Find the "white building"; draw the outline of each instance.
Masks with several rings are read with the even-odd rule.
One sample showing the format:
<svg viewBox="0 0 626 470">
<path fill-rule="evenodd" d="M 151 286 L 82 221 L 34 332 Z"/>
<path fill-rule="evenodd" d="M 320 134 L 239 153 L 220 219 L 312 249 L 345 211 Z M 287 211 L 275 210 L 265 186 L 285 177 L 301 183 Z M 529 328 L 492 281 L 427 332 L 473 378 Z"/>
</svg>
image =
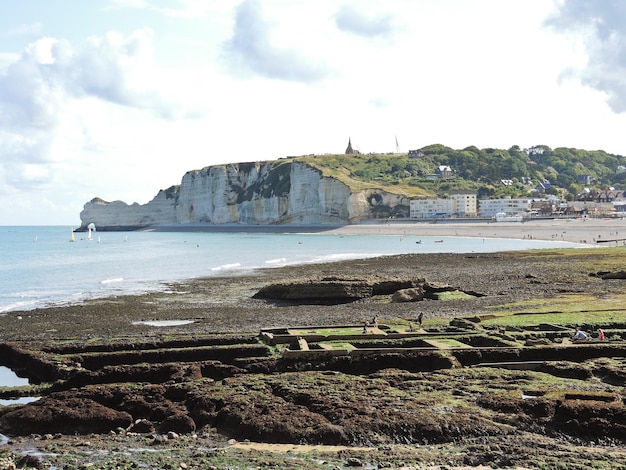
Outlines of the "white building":
<svg viewBox="0 0 626 470">
<path fill-rule="evenodd" d="M 446 198 L 414 199 L 410 200 L 410 218 L 435 218 L 456 216 L 467 217 L 476 216 L 477 212 L 477 199 L 475 194 L 454 194 Z"/>
<path fill-rule="evenodd" d="M 414 199 L 410 200 L 410 218 L 428 218 L 447 217 L 456 212 L 456 201 L 452 199 L 431 198 L 433 199 Z"/>
<path fill-rule="evenodd" d="M 532 203 L 532 199 L 528 198 L 512 198 L 499 199 L 482 199 L 478 201 L 479 205 L 479 209 L 481 217 L 494 217 L 498 214 L 504 214 L 507 216 L 511 216 L 524 215 L 530 212 Z"/>
<path fill-rule="evenodd" d="M 477 215 L 477 211 L 478 207 L 477 202 L 477 198 L 476 194 L 450 194 L 450 199 L 456 200 L 456 208 L 455 212 L 458 216 L 463 217 L 473 217 Z"/>
</svg>

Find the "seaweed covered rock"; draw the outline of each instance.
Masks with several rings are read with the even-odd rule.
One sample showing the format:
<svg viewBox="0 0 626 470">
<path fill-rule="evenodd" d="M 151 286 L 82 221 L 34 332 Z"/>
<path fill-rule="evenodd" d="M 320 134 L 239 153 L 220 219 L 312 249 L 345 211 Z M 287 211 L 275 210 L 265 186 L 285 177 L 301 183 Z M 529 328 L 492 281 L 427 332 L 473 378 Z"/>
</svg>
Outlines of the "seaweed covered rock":
<svg viewBox="0 0 626 470">
<path fill-rule="evenodd" d="M 359 299 L 371 297 L 373 294 L 373 287 L 371 283 L 363 280 L 322 279 L 320 280 L 311 280 L 299 282 L 274 284 L 264 287 L 255 294 L 252 298 L 263 299 L 308 302 L 337 303 L 354 301 Z"/>
<path fill-rule="evenodd" d="M 76 434 L 105 433 L 120 428 L 126 428 L 132 424 L 133 420 L 129 413 L 112 409 L 90 399 L 84 398 L 72 398 L 61 400 L 50 397 L 45 397 L 35 402 L 9 410 L 0 417 L 0 427 L 6 432 L 15 435 L 27 435 L 35 433 L 43 434 L 48 433 Z"/>
<path fill-rule="evenodd" d="M 319 279 L 312 279 L 272 284 L 265 286 L 256 293 L 252 298 L 300 303 L 336 304 L 350 302 L 379 295 L 392 295 L 395 302 L 404 302 L 421 300 L 433 293 L 451 290 L 455 289 L 445 284 L 434 283 L 422 278 L 350 278 L 326 277 Z"/>
</svg>

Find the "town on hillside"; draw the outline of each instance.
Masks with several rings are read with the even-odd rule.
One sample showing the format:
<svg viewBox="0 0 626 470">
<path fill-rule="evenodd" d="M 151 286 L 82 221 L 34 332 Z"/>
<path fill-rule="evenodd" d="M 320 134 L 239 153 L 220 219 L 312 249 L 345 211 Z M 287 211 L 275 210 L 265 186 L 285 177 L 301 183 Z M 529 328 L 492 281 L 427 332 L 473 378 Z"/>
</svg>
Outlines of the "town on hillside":
<svg viewBox="0 0 626 470">
<path fill-rule="evenodd" d="M 578 171 L 572 176 L 570 171 L 562 171 L 572 182 L 569 188 L 563 188 L 561 184 L 554 184 L 546 177 L 535 183 L 531 177 L 516 175 L 515 181 L 511 178 L 503 178 L 491 183 L 505 187 L 520 184 L 527 188 L 528 197 L 481 197 L 478 191 L 467 190 L 449 191 L 442 197 L 410 197 L 407 217 L 414 219 L 485 218 L 501 221 L 521 221 L 536 217 L 623 217 L 626 213 L 626 192 L 615 185 L 597 189 L 592 186 L 597 182 L 595 177 L 584 172 L 584 167 L 572 164 Z M 451 164 L 438 164 L 434 173 L 422 175 L 424 179 L 434 181 L 452 181 L 461 176 Z M 508 152 L 515 151 L 526 156 L 529 163 L 535 165 L 537 161 L 547 158 L 552 151 L 546 145 L 522 149 L 515 146 Z M 411 159 L 424 159 L 429 152 L 429 148 L 410 150 L 406 153 L 401 153 L 396 139 L 396 152 L 392 155 L 404 155 Z M 344 154 L 349 155 L 362 155 L 350 137 Z M 626 175 L 626 166 L 617 163 L 614 174 L 620 177 Z M 574 197 L 565 198 L 563 189 L 581 188 Z"/>
</svg>

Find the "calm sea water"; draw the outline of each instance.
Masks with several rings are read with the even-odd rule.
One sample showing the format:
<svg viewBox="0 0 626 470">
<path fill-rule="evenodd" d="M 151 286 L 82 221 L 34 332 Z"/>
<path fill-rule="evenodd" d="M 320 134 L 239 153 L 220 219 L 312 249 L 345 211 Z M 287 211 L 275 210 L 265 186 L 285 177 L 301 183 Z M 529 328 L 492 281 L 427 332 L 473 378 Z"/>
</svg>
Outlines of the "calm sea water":
<svg viewBox="0 0 626 470">
<path fill-rule="evenodd" d="M 237 275 L 261 268 L 362 258 L 393 254 L 444 252 L 487 252 L 567 246 L 576 246 L 563 242 L 548 242 L 533 240 L 484 239 L 404 236 L 385 236 L 288 233 L 128 232 L 95 232 L 91 240 L 86 240 L 87 234 L 76 234 L 76 242 L 70 242 L 71 227 L 29 226 L 18 227 L 0 226 L 0 313 L 81 302 L 85 299 L 151 291 L 162 288 L 164 282 L 219 275 Z"/>
</svg>

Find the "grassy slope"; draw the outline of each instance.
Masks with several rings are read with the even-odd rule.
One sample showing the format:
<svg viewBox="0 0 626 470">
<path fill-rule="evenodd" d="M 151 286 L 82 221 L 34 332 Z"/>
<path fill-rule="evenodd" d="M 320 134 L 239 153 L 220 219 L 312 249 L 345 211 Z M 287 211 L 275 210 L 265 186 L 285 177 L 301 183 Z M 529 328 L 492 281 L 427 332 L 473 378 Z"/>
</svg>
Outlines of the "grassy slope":
<svg viewBox="0 0 626 470">
<path fill-rule="evenodd" d="M 352 176 L 355 170 L 367 167 L 370 156 L 366 155 L 324 155 L 322 156 L 306 156 L 294 158 L 296 161 L 308 164 L 322 172 L 323 176 L 337 179 L 345 184 L 354 192 L 370 189 L 374 189 L 383 190 L 391 193 L 404 195 L 408 197 L 421 196 L 435 197 L 434 193 L 418 186 L 411 185 L 401 180 L 396 180 L 392 182 L 384 181 L 368 181 Z M 385 158 L 385 156 L 380 156 L 380 158 Z"/>
</svg>

